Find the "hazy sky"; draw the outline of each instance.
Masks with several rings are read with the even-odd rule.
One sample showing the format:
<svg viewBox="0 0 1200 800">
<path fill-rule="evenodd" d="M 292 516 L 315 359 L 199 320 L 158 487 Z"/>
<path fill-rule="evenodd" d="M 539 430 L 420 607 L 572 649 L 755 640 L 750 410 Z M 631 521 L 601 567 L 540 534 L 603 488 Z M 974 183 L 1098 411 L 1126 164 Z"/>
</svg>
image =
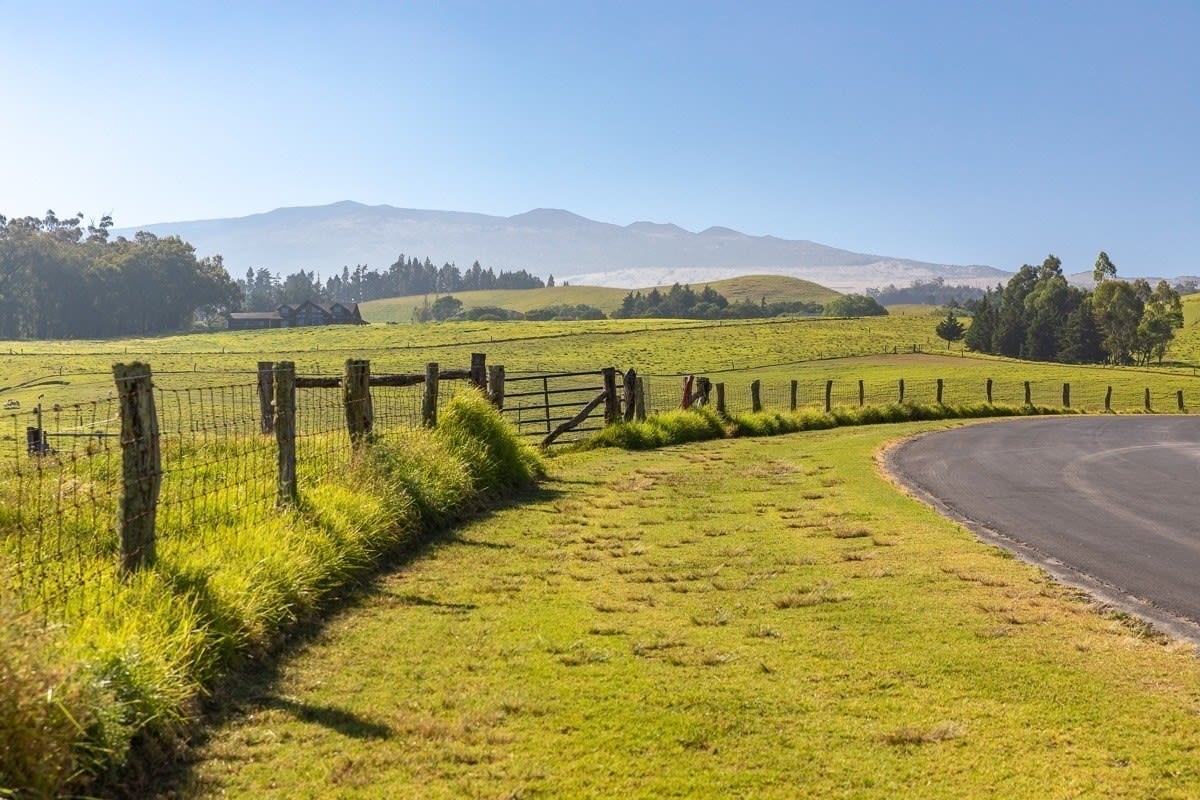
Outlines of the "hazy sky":
<svg viewBox="0 0 1200 800">
<path fill-rule="evenodd" d="M 1090 270 L 1098 250 L 1107 250 L 1123 274 L 1200 274 L 1200 2 L 740 2 L 439 2 L 37 3 L 0 0 L 0 214 L 113 214 L 118 226 L 233 216 L 341 200 L 508 215 L 551 206 L 622 225 L 641 220 L 672 222 L 694 231 L 717 225 L 885 255 L 1013 269 L 1056 252 L 1068 271 Z"/>
</svg>

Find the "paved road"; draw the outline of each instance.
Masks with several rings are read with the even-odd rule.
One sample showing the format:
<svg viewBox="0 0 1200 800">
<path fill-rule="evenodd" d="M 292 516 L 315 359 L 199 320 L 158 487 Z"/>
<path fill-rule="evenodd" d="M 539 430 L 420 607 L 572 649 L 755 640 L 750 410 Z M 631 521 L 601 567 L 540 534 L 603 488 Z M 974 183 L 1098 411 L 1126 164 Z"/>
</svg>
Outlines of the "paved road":
<svg viewBox="0 0 1200 800">
<path fill-rule="evenodd" d="M 893 450 L 888 460 L 891 471 L 903 483 L 976 531 L 1011 543 L 1014 550 L 1069 581 L 1086 587 L 1120 606 L 1144 615 L 1180 634 L 1196 638 L 1196 627 L 1170 625 L 1172 616 L 1200 624 L 1200 416 L 1107 416 L 1026 419 L 971 426 L 919 437 Z M 1139 600 L 1151 607 L 1138 609 Z"/>
</svg>

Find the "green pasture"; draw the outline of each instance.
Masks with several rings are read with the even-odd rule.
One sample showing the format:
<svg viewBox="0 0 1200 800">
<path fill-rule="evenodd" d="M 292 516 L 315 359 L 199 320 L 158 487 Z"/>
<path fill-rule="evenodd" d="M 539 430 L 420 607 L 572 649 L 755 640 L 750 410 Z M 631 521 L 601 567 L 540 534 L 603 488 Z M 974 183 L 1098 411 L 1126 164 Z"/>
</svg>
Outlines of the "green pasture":
<svg viewBox="0 0 1200 800">
<path fill-rule="evenodd" d="M 26 766 L 44 756 L 103 784 L 138 731 L 176 732 L 206 685 L 238 655 L 264 647 L 283 628 L 325 604 L 388 549 L 455 520 L 492 489 L 522 482 L 478 446 L 481 440 L 513 449 L 507 431 L 448 429 L 437 434 L 382 428 L 382 462 L 351 462 L 336 390 L 311 390 L 300 402 L 302 507 L 282 515 L 274 509 L 274 442 L 258 433 L 254 373 L 258 361 L 293 360 L 302 375 L 339 375 L 345 358 L 369 358 L 375 373 L 420 371 L 427 361 L 464 368 L 475 351 L 512 373 L 636 368 L 646 378 L 654 411 L 677 407 L 685 374 L 705 375 L 723 384 L 730 412 L 749 411 L 751 380 L 760 380 L 765 407 L 784 411 L 796 380 L 798 407 L 822 406 L 828 380 L 833 406 L 856 406 L 860 380 L 867 404 L 893 404 L 904 379 L 907 400 L 929 404 L 940 378 L 946 404 L 981 404 L 990 377 L 996 403 L 1019 406 L 1028 380 L 1035 405 L 1056 406 L 1070 382 L 1073 407 L 1098 410 L 1110 385 L 1114 409 L 1140 411 L 1148 387 L 1154 410 L 1173 411 L 1178 390 L 1189 408 L 1200 406 L 1195 370 L 1181 354 L 1200 349 L 1196 325 L 1186 326 L 1164 366 L 1147 369 L 1080 367 L 975 357 L 935 339 L 932 316 L 909 315 L 855 320 L 807 319 L 715 323 L 671 320 L 395 325 L 195 334 L 123 341 L 0 342 L 0 399 L 21 404 L 4 419 L 0 491 L 3 646 L 0 662 L 0 731 L 28 748 Z M 1055 636 L 1084 643 L 1088 675 L 1109 655 L 1120 677 L 1130 647 L 1155 675 L 1177 667 L 1174 650 L 1148 645 L 1050 586 L 1028 603 L 1031 577 L 883 486 L 871 470 L 871 455 L 882 440 L 916 428 L 895 424 L 863 431 L 802 434 L 773 442 L 713 444 L 638 456 L 610 452 L 560 457 L 559 478 L 526 508 L 497 513 L 502 525 L 541 531 L 527 543 L 481 548 L 500 561 L 464 562 L 491 590 L 444 575 L 446 591 L 518 596 L 527 587 L 596 589 L 580 618 L 573 597 L 536 596 L 548 604 L 531 643 L 519 637 L 522 616 L 465 615 L 495 622 L 500 662 L 529 666 L 536 681 L 554 679 L 560 666 L 580 676 L 612 662 L 623 668 L 575 688 L 578 704 L 560 710 L 535 680 L 511 708 L 532 708 L 514 734 L 472 717 L 441 719 L 419 704 L 408 723 L 390 718 L 365 729 L 418 743 L 397 792 L 419 777 L 474 794 L 517 779 L 551 796 L 613 786 L 634 794 L 660 793 L 675 779 L 699 792 L 758 794 L 759 783 L 728 783 L 733 772 L 713 752 L 762 768 L 762 788 L 804 764 L 878 757 L 881 767 L 854 788 L 904 787 L 932 754 L 948 748 L 989 748 L 1051 707 L 1048 699 L 1010 711 L 1014 698 L 992 683 L 976 698 L 966 681 L 933 681 L 935 663 L 972 678 L 998 654 L 1009 678 Z M 161 569 L 126 583 L 116 578 L 113 521 L 119 455 L 108 439 L 78 439 L 80 449 L 32 460 L 23 450 L 24 429 L 37 402 L 59 427 L 87 431 L 115 421 L 111 364 L 138 360 L 152 365 L 165 429 Z M 646 725 L 623 686 L 657 710 L 673 701 L 654 686 L 671 682 L 696 688 L 666 728 L 650 726 L 627 749 L 586 757 L 568 740 L 560 750 L 599 771 L 563 773 L 548 751 L 523 751 L 536 770 L 489 783 L 492 744 L 545 738 L 540 719 L 610 741 L 616 729 L 591 727 L 604 717 L 625 727 Z M 1157 788 L 1154 776 L 1179 769 L 1170 732 L 1166 756 L 1100 739 L 1078 751 L 1091 786 L 1127 773 L 1132 789 Z M 1097 712 L 1142 731 L 1151 716 L 1122 716 L 1067 679 L 1058 651 L 1030 679 L 1066 696 L 1067 707 L 1047 717 L 1046 737 Z M 854 635 L 838 666 L 802 649 L 770 657 L 773 641 L 842 640 L 825 628 L 789 625 L 811 616 Z M 767 726 L 803 713 L 817 734 L 836 744 L 771 747 Z M 841 661 L 881 647 L 870 673 L 900 693 L 839 705 L 866 686 Z M 957 633 L 912 663 L 900 651 L 930 626 L 936 609 Z M 883 600 L 893 585 L 840 574 L 905 553 L 890 575 L 907 575 L 895 602 Z M 515 683 L 503 676 L 479 686 L 485 701 L 453 695 L 445 708 L 484 712 Z M 961 557 L 974 570 L 999 569 L 1001 585 L 919 567 Z M 728 663 L 790 678 L 769 690 L 743 676 L 721 691 Z M 681 755 L 682 768 L 636 784 L 634 750 L 663 765 Z M 422 648 L 391 647 L 417 673 L 436 635 L 417 626 Z M 376 414 L 417 402 L 417 393 L 375 392 Z M 850 767 L 827 767 L 803 793 L 828 793 Z M 433 569 L 459 549 L 444 542 L 405 570 Z M 629 546 L 636 558 L 607 576 L 605 549 Z M 919 589 L 926 592 L 913 615 L 875 627 Z M 339 768 L 349 791 L 373 769 L 352 761 Z M 354 722 L 323 700 L 300 716 Z M 1146 715 L 1183 689 L 1144 691 Z M 1002 787 L 1026 788 L 1005 766 L 990 773 Z M 607 634 L 591 615 L 632 614 Z M 956 598 L 964 590 L 989 609 L 982 619 Z M 1147 768 L 1100 770 L 1101 754 Z M 25 620 L 22 607 L 50 615 L 49 631 Z M 425 761 L 443 744 L 461 767 Z M 790 672 L 792 659 L 823 679 L 815 685 Z M 952 655 L 966 641 L 987 650 L 960 661 Z M 903 715 L 918 700 L 938 719 Z M 783 709 L 761 715 L 755 692 Z M 562 528 L 542 529 L 539 514 L 562 521 Z M 979 702 L 951 715 L 955 697 Z M 563 571 L 539 577 L 543 560 Z M 447 665 L 431 661 L 427 675 L 440 675 Z M 618 581 L 646 583 L 640 595 Z M 1026 740 L 1011 759 L 1035 749 Z M 303 755 L 308 770 L 327 766 Z M 368 766 L 382 756 L 361 750 Z M 826 720 L 826 707 L 847 720 Z"/>
<path fill-rule="evenodd" d="M 550 288 L 523 290 L 492 290 L 457 292 L 453 296 L 461 301 L 466 309 L 488 306 L 523 312 L 556 305 L 590 305 L 608 314 L 619 308 L 629 289 L 589 286 L 559 286 Z M 747 301 L 758 303 L 765 297 L 768 303 L 797 301 L 825 304 L 840 294 L 812 282 L 784 276 L 753 275 L 715 281 L 706 284 L 733 302 Z M 381 323 L 412 323 L 414 311 L 433 301 L 433 296 L 413 295 L 369 301 L 360 305 L 361 312 L 367 321 Z M 652 286 L 638 291 L 649 292 Z M 661 286 L 659 290 L 668 290 L 669 286 Z"/>
<path fill-rule="evenodd" d="M 958 343 L 949 348 L 934 333 L 935 318 L 915 315 L 857 319 L 803 319 L 715 322 L 671 320 L 612 320 L 581 322 L 450 323 L 415 325 L 378 325 L 212 333 L 101 341 L 0 341 L 0 401 L 16 401 L 26 412 L 40 400 L 45 407 L 102 401 L 112 394 L 111 364 L 138 359 L 152 364 L 160 388 L 179 390 L 252 383 L 257 361 L 293 360 L 302 375 L 339 375 L 346 358 L 370 358 L 374 372 L 422 372 L 425 362 L 437 361 L 445 368 L 466 368 L 472 352 L 486 352 L 490 364 L 503 364 L 509 373 L 595 370 L 611 365 L 661 379 L 694 374 L 745 386 L 755 377 L 786 384 L 800 378 L 820 387 L 822 403 L 825 379 L 852 383 L 851 401 L 857 402 L 857 380 L 877 379 L 882 382 L 934 380 L 981 382 L 989 378 L 1019 381 L 1078 382 L 1099 386 L 1127 387 L 1130 399 L 1115 401 L 1120 408 L 1141 407 L 1140 391 L 1150 385 L 1157 399 L 1187 388 L 1200 360 L 1200 328 L 1191 323 L 1181 330 L 1163 366 L 1140 370 L 1063 366 L 971 357 Z"/>
<path fill-rule="evenodd" d="M 1191 797 L 1200 793 L 1200 668 L 1191 645 L 1172 644 L 986 544 L 899 491 L 876 468 L 881 447 L 900 437 L 958 423 L 930 423 L 843 429 L 752 440 L 722 440 L 641 453 L 600 451 L 556 457 L 540 491 L 433 544 L 279 662 L 236 687 L 190 767 L 161 789 L 176 797 L 750 797 L 959 798 Z"/>
</svg>

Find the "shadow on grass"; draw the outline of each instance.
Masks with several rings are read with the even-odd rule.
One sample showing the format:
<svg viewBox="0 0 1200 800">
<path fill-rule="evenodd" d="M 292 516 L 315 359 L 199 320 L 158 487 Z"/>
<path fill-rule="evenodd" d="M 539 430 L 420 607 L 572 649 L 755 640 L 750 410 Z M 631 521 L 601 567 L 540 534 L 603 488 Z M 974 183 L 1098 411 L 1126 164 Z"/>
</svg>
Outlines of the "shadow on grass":
<svg viewBox="0 0 1200 800">
<path fill-rule="evenodd" d="M 313 705 L 278 696 L 270 696 L 261 699 L 257 707 L 279 710 L 289 714 L 296 719 L 307 723 L 316 724 L 337 732 L 349 738 L 362 739 L 385 740 L 393 737 L 394 733 L 388 726 L 367 720 L 350 712 L 328 706 Z"/>
<path fill-rule="evenodd" d="M 387 739 L 393 735 L 389 728 L 335 708 L 309 705 L 281 697 L 276 689 L 290 661 L 316 641 L 331 621 L 373 605 L 386 605 L 385 579 L 434 550 L 444 547 L 471 546 L 506 548 L 510 545 L 463 538 L 458 526 L 485 520 L 500 511 L 515 508 L 534 508 L 559 500 L 565 492 L 541 484 L 484 502 L 439 528 L 413 538 L 382 558 L 375 570 L 346 586 L 338 599 L 326 605 L 318 616 L 300 622 L 283 631 L 278 641 L 265 652 L 246 654 L 212 685 L 194 723 L 173 742 L 138 742 L 122 784 L 120 798 L 192 798 L 221 792 L 217 781 L 200 776 L 195 768 L 213 731 L 260 711 L 276 709 L 357 739 Z M 428 606 L 459 613 L 473 611 L 471 604 L 451 604 L 410 593 L 401 595 L 399 605 Z M 187 576 L 180 576 L 182 584 L 188 583 Z"/>
</svg>

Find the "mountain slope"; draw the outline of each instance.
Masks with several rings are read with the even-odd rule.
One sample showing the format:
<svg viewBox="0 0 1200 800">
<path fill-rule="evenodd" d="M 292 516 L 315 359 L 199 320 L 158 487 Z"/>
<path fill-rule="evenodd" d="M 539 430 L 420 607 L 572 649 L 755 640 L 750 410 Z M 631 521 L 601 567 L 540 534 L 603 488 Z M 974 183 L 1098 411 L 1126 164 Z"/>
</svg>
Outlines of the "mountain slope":
<svg viewBox="0 0 1200 800">
<path fill-rule="evenodd" d="M 674 225 L 638 222 L 625 227 L 591 220 L 563 210 L 536 209 L 509 218 L 462 212 L 405 209 L 344 201 L 325 206 L 285 208 L 240 218 L 154 224 L 140 228 L 159 235 L 176 234 L 195 245 L 200 255 L 222 254 L 231 273 L 240 277 L 250 266 L 287 274 L 303 268 L 328 275 L 346 265 L 364 264 L 382 271 L 401 254 L 468 266 L 475 260 L 496 269 L 521 269 L 578 283 L 631 287 L 679 282 L 696 284 L 750 273 L 781 274 L 806 279 L 843 291 L 941 276 L 954 283 L 994 284 L 1009 274 L 989 267 L 944 265 L 853 252 L 803 240 L 785 240 L 770 236 L 755 237 L 717 226 L 695 234 Z"/>
</svg>

